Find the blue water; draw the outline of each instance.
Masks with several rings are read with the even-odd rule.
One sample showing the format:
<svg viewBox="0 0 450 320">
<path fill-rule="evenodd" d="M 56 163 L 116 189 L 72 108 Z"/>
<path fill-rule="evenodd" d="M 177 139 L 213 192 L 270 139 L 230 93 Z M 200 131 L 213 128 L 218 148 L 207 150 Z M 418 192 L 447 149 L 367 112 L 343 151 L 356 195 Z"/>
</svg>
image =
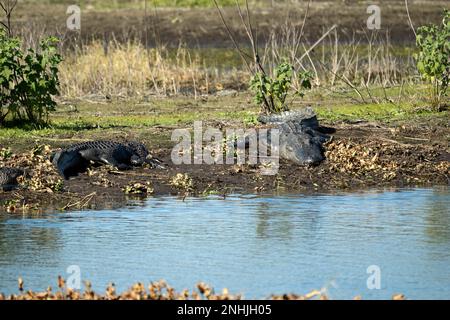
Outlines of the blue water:
<svg viewBox="0 0 450 320">
<path fill-rule="evenodd" d="M 34 217 L 0 215 L 0 293 L 17 293 L 17 277 L 24 278 L 26 289 L 41 290 L 50 285 L 56 287 L 57 274 L 68 278 L 67 268 L 73 264 L 80 268 L 82 280 L 90 280 L 95 290 L 103 291 L 109 282 L 115 282 L 119 292 L 137 281 L 146 283 L 163 278 L 177 289 L 192 288 L 199 281 L 207 282 L 219 290 L 226 287 L 233 293 L 241 293 L 247 298 L 264 298 L 273 293 L 306 293 L 313 289 L 325 289 L 332 299 L 348 299 L 360 294 L 367 299 L 389 299 L 395 293 L 402 293 L 413 299 L 450 299 L 450 188 L 443 187 L 432 189 L 418 189 L 391 191 L 375 191 L 351 194 L 270 196 L 264 197 L 234 195 L 224 199 L 214 197 L 181 199 L 174 197 L 159 197 L 133 203 L 119 210 L 90 211 L 50 214 Z M 367 289 L 367 268 L 374 265 L 380 268 L 380 289 Z"/>
</svg>

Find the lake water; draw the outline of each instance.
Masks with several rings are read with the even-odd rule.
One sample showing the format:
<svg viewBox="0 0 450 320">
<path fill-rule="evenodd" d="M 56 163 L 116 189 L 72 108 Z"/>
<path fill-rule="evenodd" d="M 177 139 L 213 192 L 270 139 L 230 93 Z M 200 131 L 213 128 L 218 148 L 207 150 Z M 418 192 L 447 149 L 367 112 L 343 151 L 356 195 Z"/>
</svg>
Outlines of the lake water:
<svg viewBox="0 0 450 320">
<path fill-rule="evenodd" d="M 55 213 L 32 217 L 0 215 L 0 293 L 17 293 L 17 277 L 23 277 L 26 289 L 41 290 L 51 284 L 55 289 L 57 274 L 68 278 L 67 268 L 73 264 L 80 268 L 82 280 L 90 280 L 95 290 L 103 292 L 109 282 L 115 282 L 119 292 L 138 280 L 145 283 L 163 278 L 178 290 L 192 289 L 199 280 L 213 285 L 218 291 L 227 286 L 232 293 L 243 293 L 245 298 L 264 298 L 273 293 L 306 293 L 313 289 L 325 288 L 332 299 L 349 299 L 359 294 L 368 299 L 389 299 L 395 293 L 402 293 L 413 299 L 423 298 L 450 299 L 450 189 L 446 187 L 430 189 L 388 190 L 346 194 L 324 195 L 252 196 L 235 195 L 222 199 L 217 197 L 180 199 L 175 197 L 159 197 L 137 202 L 118 210 Z M 367 281 L 371 274 L 366 273 L 369 266 L 380 271 L 380 289 L 368 289 Z"/>
</svg>

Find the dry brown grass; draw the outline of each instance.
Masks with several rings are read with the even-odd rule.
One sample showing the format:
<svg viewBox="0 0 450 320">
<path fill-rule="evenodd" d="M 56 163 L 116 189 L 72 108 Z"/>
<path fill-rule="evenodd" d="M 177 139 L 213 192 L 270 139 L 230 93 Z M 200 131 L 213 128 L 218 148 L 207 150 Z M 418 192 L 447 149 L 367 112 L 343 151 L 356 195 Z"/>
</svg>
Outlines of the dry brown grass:
<svg viewBox="0 0 450 320">
<path fill-rule="evenodd" d="M 76 98 L 92 95 L 107 97 L 139 97 L 151 95 L 167 96 L 185 94 L 196 97 L 227 89 L 235 89 L 239 90 L 247 88 L 250 75 L 245 66 L 221 60 L 222 66 L 212 66 L 207 64 L 204 57 L 200 57 L 198 51 L 183 46 L 173 49 L 161 47 L 147 49 L 140 42 L 132 41 L 125 43 L 113 41 L 106 45 L 100 41 L 95 41 L 72 51 L 68 50 L 64 53 L 65 59 L 60 68 L 61 96 L 68 98 Z M 379 39 L 364 45 L 353 42 L 349 44 L 338 44 L 337 34 L 331 35 L 329 41 L 317 47 L 315 52 L 305 55 L 301 62 L 297 57 L 302 55 L 308 47 L 303 43 L 296 44 L 292 39 L 296 37 L 286 32 L 286 39 L 280 39 L 273 36 L 263 51 L 264 61 L 271 73 L 280 61 L 289 60 L 297 71 L 308 70 L 313 74 L 313 85 L 335 88 L 348 87 L 360 92 L 367 92 L 372 85 L 385 87 L 398 86 L 415 81 L 415 69 L 412 59 L 403 53 L 399 58 L 387 37 L 384 41 Z M 293 85 L 294 89 L 300 87 L 299 79 L 294 78 Z"/>
<path fill-rule="evenodd" d="M 166 95 L 174 95 L 188 93 L 196 96 L 211 93 L 229 86 L 248 81 L 245 72 L 237 70 L 232 70 L 226 74 L 215 68 L 209 68 L 200 60 L 199 56 L 193 54 L 183 46 L 170 50 L 164 47 L 147 49 L 140 43 L 130 42 L 123 44 L 115 42 L 106 48 L 104 44 L 98 42 L 94 42 L 73 53 L 68 55 L 60 67 L 61 94 L 66 97 L 78 97 L 91 94 L 97 94 L 107 96 L 139 96 L 151 94 Z"/>
</svg>

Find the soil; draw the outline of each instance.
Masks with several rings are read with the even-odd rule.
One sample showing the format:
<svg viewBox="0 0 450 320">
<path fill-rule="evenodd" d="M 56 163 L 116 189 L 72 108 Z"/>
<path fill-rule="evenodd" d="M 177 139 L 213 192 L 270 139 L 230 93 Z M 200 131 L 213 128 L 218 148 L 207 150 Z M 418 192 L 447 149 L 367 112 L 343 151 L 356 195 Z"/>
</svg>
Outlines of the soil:
<svg viewBox="0 0 450 320">
<path fill-rule="evenodd" d="M 192 47 L 232 48 L 233 44 L 224 28 L 215 8 L 193 8 L 188 10 L 183 8 L 158 8 L 149 10 L 146 19 L 144 10 L 130 9 L 100 11 L 82 7 L 81 32 L 68 31 L 66 27 L 67 13 L 67 5 L 24 4 L 18 6 L 14 16 L 13 25 L 16 32 L 34 30 L 34 40 L 44 30 L 48 33 L 60 34 L 69 43 L 81 44 L 96 39 L 124 42 L 133 39 L 137 39 L 150 46 L 160 44 L 171 47 L 176 47 L 182 44 Z M 367 20 L 369 16 L 366 12 L 369 4 L 361 1 L 312 1 L 304 37 L 313 43 L 334 24 L 338 25 L 339 39 L 345 43 L 353 40 L 365 42 L 372 36 L 367 30 Z M 270 6 L 255 6 L 251 8 L 253 25 L 258 35 L 259 41 L 262 45 L 274 29 L 281 35 L 286 21 L 291 22 L 293 26 L 300 28 L 307 5 L 307 0 L 298 3 Z M 403 0 L 395 0 L 381 4 L 382 21 L 379 33 L 383 36 L 389 31 L 392 43 L 414 43 L 414 35 L 410 27 Z M 443 8 L 448 7 L 447 1 L 413 1 L 408 5 L 414 26 L 441 22 Z M 244 45 L 249 43 L 235 7 L 223 8 L 224 15 L 237 41 Z"/>
<path fill-rule="evenodd" d="M 183 197 L 190 195 L 203 196 L 214 194 L 225 197 L 232 193 L 280 194 L 287 193 L 321 193 L 365 190 L 371 188 L 402 188 L 407 187 L 450 186 L 450 152 L 448 140 L 450 132 L 448 120 L 444 120 L 440 123 L 435 120 L 424 121 L 420 124 L 414 123 L 397 124 L 389 127 L 378 123 L 361 122 L 357 123 L 324 123 L 337 129 L 331 142 L 325 145 L 327 160 L 315 167 L 305 167 L 281 160 L 278 174 L 271 176 L 261 175 L 261 168 L 257 165 L 173 165 L 170 158 L 171 148 L 167 147 L 152 149 L 150 141 L 143 141 L 148 145 L 152 155 L 162 160 L 167 169 L 136 168 L 129 171 L 117 171 L 104 166 L 94 168 L 88 173 L 83 173 L 76 177 L 64 182 L 63 191 L 56 191 L 46 185 L 55 180 L 58 174 L 44 156 L 38 156 L 41 164 L 31 164 L 29 169 L 39 172 L 39 187 L 34 191 L 25 189 L 8 192 L 0 192 L 0 211 L 19 212 L 39 212 L 51 210 L 100 209 L 120 207 L 131 199 L 143 199 L 147 196 L 172 195 Z M 50 167 L 46 171 L 41 168 L 44 162 Z M 144 192 L 140 194 L 132 194 L 136 189 Z M 129 186 L 130 195 L 123 192 Z M 178 182 L 172 182 L 179 173 Z M 9 164 L 13 163 L 15 159 L 10 159 Z M 0 162 L 4 166 L 8 161 Z M 15 155 L 18 160 L 21 155 Z"/>
</svg>

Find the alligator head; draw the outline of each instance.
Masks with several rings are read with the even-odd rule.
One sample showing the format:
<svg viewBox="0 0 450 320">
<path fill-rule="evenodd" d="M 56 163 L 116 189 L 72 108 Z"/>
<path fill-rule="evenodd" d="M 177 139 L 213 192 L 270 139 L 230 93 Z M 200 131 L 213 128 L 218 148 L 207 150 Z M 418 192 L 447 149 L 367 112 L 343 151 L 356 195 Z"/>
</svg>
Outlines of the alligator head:
<svg viewBox="0 0 450 320">
<path fill-rule="evenodd" d="M 18 186 L 17 178 L 21 176 L 28 177 L 28 176 L 27 172 L 23 169 L 19 168 L 3 167 L 5 168 L 0 168 L 0 190 L 6 191 L 10 191 L 14 189 Z"/>
<path fill-rule="evenodd" d="M 263 115 L 258 118 L 260 122 L 268 124 L 274 124 L 278 129 L 280 134 L 279 139 L 279 156 L 300 165 L 317 165 L 325 159 L 323 144 L 331 138 L 326 134 L 331 132 L 320 126 L 316 116 L 311 107 L 300 110 L 269 115 Z"/>
<path fill-rule="evenodd" d="M 324 149 L 320 140 L 316 137 L 307 133 L 290 133 L 286 134 L 282 134 L 280 137 L 280 156 L 293 162 L 302 165 L 315 165 L 321 163 L 325 158 L 324 153 Z"/>
<path fill-rule="evenodd" d="M 132 165 L 137 166 L 143 165 L 145 163 L 149 164 L 152 168 L 166 169 L 163 165 L 161 161 L 155 158 L 150 154 L 149 153 L 146 147 L 142 143 L 134 141 L 129 141 L 124 143 L 124 145 L 125 145 L 133 150 L 133 154 L 131 157 L 130 161 Z"/>
</svg>

